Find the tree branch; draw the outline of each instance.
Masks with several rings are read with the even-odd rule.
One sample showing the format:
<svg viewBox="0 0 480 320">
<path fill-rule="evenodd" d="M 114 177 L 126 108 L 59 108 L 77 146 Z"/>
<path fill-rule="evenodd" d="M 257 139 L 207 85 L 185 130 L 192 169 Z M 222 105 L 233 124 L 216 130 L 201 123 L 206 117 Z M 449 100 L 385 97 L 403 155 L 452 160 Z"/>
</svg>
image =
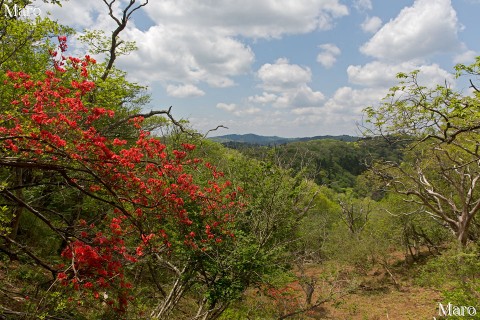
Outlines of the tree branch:
<svg viewBox="0 0 480 320">
<path fill-rule="evenodd" d="M 106 0 L 102 0 L 107 6 L 109 10 L 109 16 L 116 22 L 118 26 L 112 33 L 110 51 L 109 49 L 110 56 L 107 65 L 101 78 L 104 82 L 107 79 L 110 72 L 116 59 L 117 55 L 116 49 L 117 51 L 118 46 L 122 44 L 122 41 L 118 39 L 118 35 L 126 28 L 128 21 L 130 17 L 135 11 L 148 4 L 148 0 L 145 0 L 145 2 L 139 4 L 138 6 L 134 7 L 133 6 L 137 0 L 130 0 L 128 6 L 122 10 L 122 18 L 117 18 L 113 13 L 113 5 L 117 0 L 112 0 L 109 2 Z"/>
<path fill-rule="evenodd" d="M 212 132 L 218 130 L 219 128 L 230 129 L 227 127 L 222 125 L 218 125 L 216 128 L 208 130 L 204 135 L 203 138 L 206 138 L 210 132 Z"/>
<path fill-rule="evenodd" d="M 53 278 L 54 280 L 56 276 L 58 271 L 54 269 L 45 262 L 44 262 L 28 249 L 28 247 L 21 244 L 10 238 L 6 236 L 1 237 L 10 243 L 13 244 L 19 248 L 35 261 L 38 264 L 44 268 L 51 272 Z"/>
<path fill-rule="evenodd" d="M 471 79 L 469 79 L 470 84 L 471 86 L 470 87 L 474 89 L 476 92 L 480 92 L 480 91 L 473 83 Z"/>
<path fill-rule="evenodd" d="M 102 133 L 104 133 L 108 131 L 110 131 L 127 122 L 130 120 L 138 117 L 149 118 L 156 115 L 166 115 L 173 124 L 179 128 L 182 132 L 186 133 L 189 131 L 188 130 L 184 128 L 184 126 L 173 117 L 171 113 L 172 107 L 171 105 L 167 110 L 150 111 L 149 113 L 139 113 L 128 116 L 112 124 L 102 131 Z"/>
</svg>

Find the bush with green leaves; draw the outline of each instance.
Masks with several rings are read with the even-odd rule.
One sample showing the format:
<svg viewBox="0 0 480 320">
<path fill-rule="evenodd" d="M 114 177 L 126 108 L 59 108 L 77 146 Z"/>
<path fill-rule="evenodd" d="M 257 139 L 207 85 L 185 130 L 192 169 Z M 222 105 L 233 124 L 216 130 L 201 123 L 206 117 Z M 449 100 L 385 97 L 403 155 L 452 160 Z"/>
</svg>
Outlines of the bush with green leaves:
<svg viewBox="0 0 480 320">
<path fill-rule="evenodd" d="M 421 285 L 432 287 L 442 292 L 442 305 L 446 305 L 450 303 L 455 306 L 472 306 L 476 308 L 478 314 L 473 317 L 468 317 L 468 319 L 480 319 L 480 248 L 478 244 L 473 244 L 460 251 L 457 244 L 453 242 L 451 248 L 443 252 L 442 255 L 430 259 L 422 268 L 416 282 Z M 448 317 L 448 319 L 465 319 L 465 317 Z"/>
</svg>

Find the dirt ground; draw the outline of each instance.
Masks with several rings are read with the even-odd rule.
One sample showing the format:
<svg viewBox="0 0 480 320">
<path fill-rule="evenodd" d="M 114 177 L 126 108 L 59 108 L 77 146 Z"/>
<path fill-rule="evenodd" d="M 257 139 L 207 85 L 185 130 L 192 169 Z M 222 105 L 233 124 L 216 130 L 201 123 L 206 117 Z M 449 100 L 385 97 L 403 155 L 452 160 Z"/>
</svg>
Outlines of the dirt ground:
<svg viewBox="0 0 480 320">
<path fill-rule="evenodd" d="M 377 320 L 383 319 L 400 320 L 408 320 L 431 319 L 438 314 L 438 302 L 440 302 L 440 294 L 432 290 L 418 287 L 406 287 L 400 290 L 394 289 L 388 289 L 382 292 L 374 292 L 370 293 L 366 292 L 352 294 L 346 297 L 339 302 L 327 304 L 324 309 L 326 319 Z"/>
<path fill-rule="evenodd" d="M 393 258 L 397 261 L 397 267 L 388 270 L 381 267 L 369 270 L 365 274 L 360 275 L 352 270 L 341 269 L 343 274 L 334 281 L 316 282 L 316 290 L 312 300 L 328 296 L 329 289 L 335 281 L 339 282 L 344 278 L 345 283 L 356 282 L 354 289 L 349 293 L 341 293 L 348 291 L 340 287 L 335 289 L 338 293 L 328 302 L 324 303 L 310 312 L 305 313 L 298 318 L 309 319 L 372 320 L 388 319 L 393 320 L 417 320 L 438 318 L 438 304 L 442 301 L 440 292 L 432 288 L 423 287 L 415 283 L 416 268 L 407 267 L 399 256 Z M 311 266 L 304 271 L 304 275 L 308 278 L 314 278 L 319 279 L 324 272 L 323 267 Z M 301 286 L 297 282 L 295 291 L 305 297 Z"/>
</svg>

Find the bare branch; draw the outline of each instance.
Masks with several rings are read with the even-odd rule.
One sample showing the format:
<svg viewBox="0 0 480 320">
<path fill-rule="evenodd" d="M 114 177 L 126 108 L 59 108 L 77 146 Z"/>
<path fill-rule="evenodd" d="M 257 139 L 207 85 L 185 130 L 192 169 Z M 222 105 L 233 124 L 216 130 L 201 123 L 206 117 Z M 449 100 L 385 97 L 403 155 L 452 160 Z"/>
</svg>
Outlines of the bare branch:
<svg viewBox="0 0 480 320">
<path fill-rule="evenodd" d="M 5 197 L 15 202 L 20 206 L 25 208 L 36 216 L 46 224 L 51 230 L 55 232 L 59 235 L 65 240 L 67 240 L 66 239 L 62 231 L 58 228 L 53 225 L 50 220 L 46 217 L 39 211 L 34 208 L 21 199 L 19 198 L 8 190 L 4 189 L 5 190 L 0 191 L 0 193 L 4 193 Z"/>
<path fill-rule="evenodd" d="M 3 239 L 16 246 L 24 252 L 36 262 L 37 264 L 51 272 L 53 278 L 55 279 L 56 276 L 58 271 L 54 269 L 49 265 L 38 257 L 32 252 L 31 252 L 27 246 L 21 244 L 10 238 L 6 236 L 2 236 Z"/>
<path fill-rule="evenodd" d="M 474 89 L 476 92 L 480 92 L 480 91 L 473 83 L 471 79 L 469 81 L 471 86 L 470 87 Z"/>
<path fill-rule="evenodd" d="M 123 42 L 119 40 L 118 35 L 126 28 L 128 21 L 130 17 L 134 12 L 148 4 L 148 0 L 146 0 L 134 7 L 136 0 L 130 0 L 128 5 L 122 11 L 121 18 L 116 17 L 113 12 L 113 5 L 117 0 L 106 1 L 108 0 L 102 0 L 107 6 L 109 10 L 109 16 L 117 23 L 118 27 L 112 32 L 111 39 L 111 45 L 109 51 L 109 59 L 107 65 L 101 78 L 102 80 L 106 80 L 110 72 L 117 57 L 117 49 Z"/>
<path fill-rule="evenodd" d="M 222 125 L 218 125 L 216 128 L 208 130 L 204 135 L 203 138 L 206 138 L 210 132 L 212 132 L 218 130 L 219 128 L 230 129 L 227 127 Z"/>
<path fill-rule="evenodd" d="M 153 110 L 148 113 L 139 113 L 131 115 L 116 122 L 112 124 L 102 131 L 104 133 L 113 130 L 123 124 L 135 118 L 141 117 L 145 118 L 149 118 L 153 116 L 160 115 L 166 115 L 173 124 L 177 127 L 183 132 L 185 133 L 189 133 L 187 129 L 178 121 L 171 115 L 172 106 L 170 106 L 168 110 L 163 110 L 153 111 Z"/>
</svg>

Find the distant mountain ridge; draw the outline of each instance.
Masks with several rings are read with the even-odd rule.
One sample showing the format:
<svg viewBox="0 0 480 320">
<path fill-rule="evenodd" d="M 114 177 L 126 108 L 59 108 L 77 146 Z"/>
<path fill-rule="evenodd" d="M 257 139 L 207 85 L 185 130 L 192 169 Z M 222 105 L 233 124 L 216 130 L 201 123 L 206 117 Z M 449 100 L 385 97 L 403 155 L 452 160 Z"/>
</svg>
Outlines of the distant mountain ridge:
<svg viewBox="0 0 480 320">
<path fill-rule="evenodd" d="M 275 136 L 264 136 L 253 134 L 229 134 L 208 138 L 211 140 L 217 142 L 226 144 L 227 143 L 249 144 L 256 145 L 262 145 L 266 146 L 271 145 L 278 145 L 293 142 L 301 141 L 322 140 L 328 139 L 349 142 L 353 142 L 358 140 L 361 138 L 347 135 L 340 135 L 336 136 L 328 135 L 308 137 L 291 138 L 287 138 Z"/>
</svg>

